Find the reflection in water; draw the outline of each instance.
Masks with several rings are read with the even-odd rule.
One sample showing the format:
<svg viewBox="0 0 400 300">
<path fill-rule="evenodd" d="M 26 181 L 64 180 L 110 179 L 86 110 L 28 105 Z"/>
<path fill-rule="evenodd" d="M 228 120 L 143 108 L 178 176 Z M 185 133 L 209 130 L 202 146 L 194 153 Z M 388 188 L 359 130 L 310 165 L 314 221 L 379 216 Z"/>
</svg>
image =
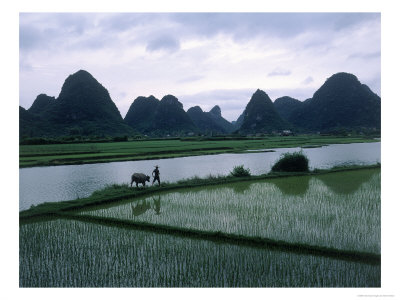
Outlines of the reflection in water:
<svg viewBox="0 0 400 300">
<path fill-rule="evenodd" d="M 334 173 L 322 175 L 315 177 L 320 180 L 333 192 L 337 194 L 351 194 L 355 192 L 359 189 L 362 184 L 370 180 L 373 175 L 379 174 L 380 170 L 374 169 L 369 170 L 363 170 L 361 173 L 360 171 L 344 172 L 340 173 L 340 177 L 339 175 Z"/>
<path fill-rule="evenodd" d="M 159 195 L 156 199 L 156 197 L 152 197 L 153 203 L 147 202 L 147 200 L 146 199 L 142 199 L 134 205 L 134 203 L 131 204 L 131 213 L 133 218 L 141 215 L 148 211 L 149 209 L 153 209 L 154 210 L 156 215 L 160 215 L 161 213 L 161 200 Z"/>
<path fill-rule="evenodd" d="M 140 200 L 136 205 L 132 204 L 131 205 L 132 217 L 136 217 L 143 214 L 149 209 L 150 209 L 150 204 L 145 200 Z"/>
<path fill-rule="evenodd" d="M 295 177 L 291 177 L 280 179 L 278 179 L 271 181 L 283 194 L 293 196 L 301 196 L 305 194 L 309 188 L 309 182 L 311 178 L 310 176 L 297 176 Z"/>
<path fill-rule="evenodd" d="M 245 181 L 243 182 L 237 182 L 233 184 L 221 184 L 215 185 L 203 186 L 192 188 L 191 187 L 191 191 L 195 193 L 197 192 L 206 190 L 210 192 L 215 191 L 219 191 L 222 189 L 227 189 L 232 190 L 237 194 L 243 194 L 250 189 L 250 187 L 254 182 Z M 180 189 L 173 192 L 178 194 L 185 195 L 187 194 L 187 190 L 185 189 Z"/>
<path fill-rule="evenodd" d="M 154 196 L 153 201 L 153 208 L 156 214 L 156 215 L 160 215 L 161 213 L 161 202 L 160 195 L 158 195 L 158 199 L 157 200 Z"/>
<path fill-rule="evenodd" d="M 279 240 L 290 242 L 368 252 L 380 253 L 380 170 L 365 170 L 341 172 L 323 175 L 302 176 L 270 179 L 203 187 L 189 188 L 167 191 L 151 195 L 127 199 L 107 208 L 92 207 L 92 211 L 81 212 L 81 215 L 87 215 L 124 220 L 141 221 L 154 224 L 205 231 L 218 232 Z M 234 189 L 237 185 L 239 193 Z M 161 199 L 163 204 L 161 213 Z"/>
</svg>

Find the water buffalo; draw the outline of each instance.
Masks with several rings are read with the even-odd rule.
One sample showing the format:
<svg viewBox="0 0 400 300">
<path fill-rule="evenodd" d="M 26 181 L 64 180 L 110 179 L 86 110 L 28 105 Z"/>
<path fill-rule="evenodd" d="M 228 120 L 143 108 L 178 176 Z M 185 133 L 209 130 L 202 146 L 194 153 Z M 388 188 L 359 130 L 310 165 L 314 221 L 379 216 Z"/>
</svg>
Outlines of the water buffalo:
<svg viewBox="0 0 400 300">
<path fill-rule="evenodd" d="M 150 202 L 149 204 L 146 200 L 142 200 L 134 206 L 135 205 L 131 204 L 131 209 L 133 218 L 143 214 L 148 210 L 151 208 Z"/>
<path fill-rule="evenodd" d="M 137 188 L 139 183 L 143 184 L 144 187 L 146 181 L 150 182 L 150 176 L 146 176 L 145 174 L 141 173 L 134 173 L 131 177 L 131 188 L 134 181 L 135 183 L 136 181 L 136 186 Z"/>
</svg>

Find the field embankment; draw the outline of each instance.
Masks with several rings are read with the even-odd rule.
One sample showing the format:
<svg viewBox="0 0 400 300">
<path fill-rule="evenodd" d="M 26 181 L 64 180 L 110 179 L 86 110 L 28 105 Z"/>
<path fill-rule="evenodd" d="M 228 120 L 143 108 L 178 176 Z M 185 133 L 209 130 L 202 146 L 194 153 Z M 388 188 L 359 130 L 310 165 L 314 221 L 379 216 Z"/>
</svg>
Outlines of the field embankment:
<svg viewBox="0 0 400 300">
<path fill-rule="evenodd" d="M 20 212 L 20 222 L 24 222 L 34 218 L 48 217 L 58 212 L 65 212 L 112 203 L 125 199 L 138 197 L 176 190 L 195 187 L 218 185 L 222 184 L 249 181 L 266 180 L 281 177 L 306 176 L 334 173 L 344 171 L 348 171 L 375 168 L 380 168 L 380 164 L 365 166 L 342 166 L 329 169 L 316 169 L 311 172 L 295 173 L 291 173 L 279 172 L 253 176 L 244 177 L 222 176 L 209 176 L 205 178 L 194 177 L 179 181 L 175 183 L 162 182 L 160 187 L 156 186 L 141 188 L 131 187 L 127 184 L 115 184 L 107 186 L 103 189 L 95 192 L 90 196 L 85 198 L 79 198 L 74 200 L 58 202 L 48 202 L 34 206 L 29 209 Z"/>
<path fill-rule="evenodd" d="M 144 160 L 203 155 L 227 153 L 239 153 L 251 150 L 255 150 L 279 148 L 302 147 L 307 148 L 314 147 L 318 147 L 329 144 L 376 142 L 374 139 L 362 136 L 356 137 L 330 136 L 308 135 L 281 137 L 280 136 L 257 138 L 242 138 L 238 139 L 230 138 L 198 138 L 151 140 L 143 140 L 120 142 L 94 143 L 51 144 L 45 145 L 20 145 L 19 150 L 19 167 L 47 166 L 80 164 L 110 162 L 119 161 Z"/>
</svg>

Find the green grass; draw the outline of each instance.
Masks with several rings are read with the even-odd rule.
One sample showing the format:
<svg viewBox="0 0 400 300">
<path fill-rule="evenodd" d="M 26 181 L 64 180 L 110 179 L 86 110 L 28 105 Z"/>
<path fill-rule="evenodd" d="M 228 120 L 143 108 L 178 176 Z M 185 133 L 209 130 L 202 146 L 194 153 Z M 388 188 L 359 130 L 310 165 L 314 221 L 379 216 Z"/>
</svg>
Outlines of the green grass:
<svg viewBox="0 0 400 300">
<path fill-rule="evenodd" d="M 366 264 L 311 255 L 305 255 L 282 251 L 273 251 L 256 247 L 248 247 L 197 239 L 177 237 L 173 235 L 154 233 L 68 220 L 50 221 L 20 225 L 19 287 L 380 287 L 380 265 Z"/>
<path fill-rule="evenodd" d="M 252 181 L 207 187 L 184 189 L 124 201 L 119 205 L 111 205 L 81 212 L 78 214 L 98 217 L 169 226 L 175 228 L 184 228 L 209 232 L 215 232 L 276 240 L 286 242 L 332 248 L 342 250 L 359 251 L 380 254 L 380 170 L 370 169 L 315 176 L 308 176 L 272 179 L 265 181 Z"/>
<path fill-rule="evenodd" d="M 200 155 L 227 153 L 232 152 L 239 153 L 244 151 L 271 148 L 294 147 L 313 147 L 336 143 L 346 143 L 377 142 L 373 139 L 364 137 L 335 137 L 312 135 L 300 135 L 302 136 L 284 137 L 273 137 L 241 139 L 183 139 L 147 140 L 122 142 L 68 144 L 32 145 L 19 145 L 19 163 L 20 167 L 44 166 L 108 162 L 134 160 L 156 159 Z"/>
</svg>

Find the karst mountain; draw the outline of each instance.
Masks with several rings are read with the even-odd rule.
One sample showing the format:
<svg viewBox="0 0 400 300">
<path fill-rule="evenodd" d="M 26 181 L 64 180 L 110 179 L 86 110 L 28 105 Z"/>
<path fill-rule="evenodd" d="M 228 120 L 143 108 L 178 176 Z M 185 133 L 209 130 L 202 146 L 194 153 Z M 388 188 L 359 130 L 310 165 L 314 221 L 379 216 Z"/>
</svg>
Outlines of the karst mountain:
<svg viewBox="0 0 400 300">
<path fill-rule="evenodd" d="M 20 123 L 20 137 L 51 137 L 75 135 L 86 136 L 129 136 L 139 134 L 158 137 L 167 136 L 244 134 L 271 133 L 289 129 L 298 133 L 322 132 L 340 128 L 351 129 L 368 129 L 380 130 L 381 116 L 381 98 L 371 91 L 367 85 L 361 83 L 355 75 L 343 72 L 331 75 L 309 100 L 302 101 L 286 96 L 278 98 L 273 102 L 265 91 L 257 89 L 247 103 L 243 103 L 244 111 L 235 122 L 229 122 L 223 118 L 220 106 L 215 104 L 210 111 L 204 111 L 200 106 L 194 106 L 185 111 L 181 102 L 174 95 L 166 95 L 160 100 L 153 96 L 146 97 L 140 96 L 133 101 L 124 120 L 106 88 L 101 84 L 87 71 L 81 70 L 67 77 L 57 98 L 43 94 L 38 95 L 29 109 L 19 107 Z"/>
</svg>

